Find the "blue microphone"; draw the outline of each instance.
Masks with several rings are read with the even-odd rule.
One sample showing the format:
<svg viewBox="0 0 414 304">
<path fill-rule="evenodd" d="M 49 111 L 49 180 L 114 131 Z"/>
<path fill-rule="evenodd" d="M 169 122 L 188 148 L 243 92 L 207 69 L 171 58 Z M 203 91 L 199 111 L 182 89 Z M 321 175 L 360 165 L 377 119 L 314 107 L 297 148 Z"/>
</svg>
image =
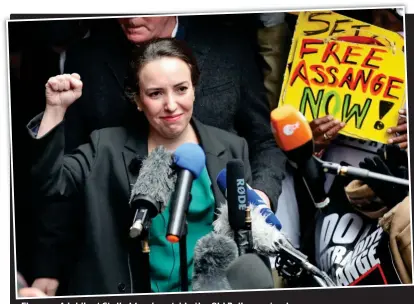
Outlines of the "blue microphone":
<svg viewBox="0 0 414 304">
<path fill-rule="evenodd" d="M 205 153 L 199 145 L 192 143 L 185 143 L 176 149 L 173 155 L 173 161 L 178 170 L 176 186 L 171 201 L 171 210 L 166 237 L 168 241 L 175 243 L 179 242 L 185 222 L 186 216 L 191 199 L 191 189 L 193 181 L 198 178 L 205 166 L 206 160 Z"/>
<path fill-rule="evenodd" d="M 260 212 L 265 219 L 267 224 L 274 226 L 279 230 L 281 230 L 282 226 L 280 221 L 269 207 L 265 203 L 259 195 L 247 184 L 247 195 L 248 203 L 256 207 L 260 207 Z M 227 198 L 227 172 L 226 168 L 221 170 L 217 177 L 216 181 L 219 188 L 225 197 Z"/>
</svg>

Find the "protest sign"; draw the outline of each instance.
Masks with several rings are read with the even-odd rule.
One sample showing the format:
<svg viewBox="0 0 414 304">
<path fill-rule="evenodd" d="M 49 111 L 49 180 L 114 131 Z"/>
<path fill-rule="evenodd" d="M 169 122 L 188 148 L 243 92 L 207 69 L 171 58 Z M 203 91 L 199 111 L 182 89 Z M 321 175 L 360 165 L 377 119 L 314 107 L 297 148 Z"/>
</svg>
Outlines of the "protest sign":
<svg viewBox="0 0 414 304">
<path fill-rule="evenodd" d="M 290 104 L 302 112 L 309 121 L 329 114 L 341 121 L 346 122 L 346 127 L 340 132 L 348 136 L 385 143 L 390 136 L 385 132 L 388 128 L 397 125 L 398 111 L 403 105 L 405 100 L 405 61 L 403 49 L 403 40 L 398 34 L 339 15 L 332 12 L 314 13 L 307 12 L 299 15 L 285 76 L 280 99 L 280 104 Z"/>
</svg>

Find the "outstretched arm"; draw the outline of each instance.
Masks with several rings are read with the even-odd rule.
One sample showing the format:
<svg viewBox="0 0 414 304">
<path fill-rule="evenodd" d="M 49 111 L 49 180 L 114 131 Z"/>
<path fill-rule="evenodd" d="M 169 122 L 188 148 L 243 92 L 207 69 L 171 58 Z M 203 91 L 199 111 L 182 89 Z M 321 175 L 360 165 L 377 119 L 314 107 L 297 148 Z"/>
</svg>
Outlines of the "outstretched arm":
<svg viewBox="0 0 414 304">
<path fill-rule="evenodd" d="M 241 108 L 237 119 L 238 131 L 239 135 L 245 138 L 249 146 L 250 162 L 252 170 L 253 182 L 252 186 L 264 199 L 271 207 L 275 212 L 277 208 L 277 202 L 282 190 L 282 181 L 284 177 L 286 157 L 277 145 L 272 132 L 270 124 L 270 107 L 267 99 L 262 75 L 256 63 L 254 53 L 247 47 L 245 47 L 240 61 L 241 89 Z"/>
</svg>

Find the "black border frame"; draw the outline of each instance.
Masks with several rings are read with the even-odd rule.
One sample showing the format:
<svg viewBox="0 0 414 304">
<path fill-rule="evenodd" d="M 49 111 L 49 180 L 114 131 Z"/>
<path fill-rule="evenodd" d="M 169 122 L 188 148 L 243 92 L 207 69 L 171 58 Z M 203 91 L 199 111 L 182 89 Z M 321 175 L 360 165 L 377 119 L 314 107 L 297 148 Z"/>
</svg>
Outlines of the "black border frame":
<svg viewBox="0 0 414 304">
<path fill-rule="evenodd" d="M 22 298 L 16 299 L 14 248 L 14 236 L 13 221 L 10 222 L 11 234 L 10 245 L 12 258 L 10 262 L 11 270 L 10 303 L 20 303 L 24 304 L 33 303 L 68 304 L 119 304 L 195 304 L 257 304 L 261 303 L 272 304 L 279 304 L 313 303 L 311 302 L 338 304 L 363 304 L 375 302 L 377 304 L 389 304 L 393 301 L 410 303 L 414 297 L 414 285 L 366 287 L 347 287 L 315 289 L 285 289 L 262 291 L 247 291 L 221 292 L 165 294 L 131 295 L 62 297 L 44 298 Z M 414 14 L 405 14 L 406 56 L 407 84 L 412 80 L 414 84 L 414 57 L 410 57 L 410 51 L 414 52 Z M 106 17 L 128 15 L 135 15 L 134 14 L 73 14 L 69 15 L 61 14 L 10 14 L 10 20 L 33 19 Z M 408 110 L 410 142 L 412 142 L 414 131 L 414 102 L 410 103 L 410 96 L 414 96 L 414 86 L 407 85 L 408 90 Z M 410 153 L 410 162 L 414 160 L 414 153 Z M 10 213 L 11 219 L 15 210 L 10 207 Z M 410 170 L 410 177 L 413 177 L 414 170 Z M 414 228 L 412 224 L 412 236 L 414 236 Z M 12 200 L 12 188 L 9 194 Z M 413 215 L 414 208 L 410 207 Z M 144 15 L 142 12 L 136 15 Z"/>
</svg>

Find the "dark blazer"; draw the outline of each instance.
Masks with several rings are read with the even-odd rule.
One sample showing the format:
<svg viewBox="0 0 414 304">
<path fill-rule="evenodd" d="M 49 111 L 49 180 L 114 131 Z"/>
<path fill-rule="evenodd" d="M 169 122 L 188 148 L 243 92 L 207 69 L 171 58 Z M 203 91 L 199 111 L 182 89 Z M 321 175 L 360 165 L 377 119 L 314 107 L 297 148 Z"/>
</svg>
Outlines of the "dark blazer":
<svg viewBox="0 0 414 304">
<path fill-rule="evenodd" d="M 33 169 L 33 181 L 42 194 L 48 197 L 58 195 L 70 198 L 76 193 L 80 200 L 71 200 L 77 207 L 79 212 L 74 218 L 72 214 L 59 214 L 59 221 L 77 221 L 82 228 L 80 231 L 65 231 L 73 235 L 67 237 L 78 240 L 73 243 L 76 247 L 75 260 L 68 275 L 67 294 L 89 295 L 94 294 L 114 294 L 136 292 L 146 292 L 144 278 L 149 269 L 143 260 L 139 242 L 134 243 L 129 239 L 128 234 L 133 215 L 128 203 L 132 185 L 136 182 L 139 170 L 130 168 L 135 159 L 147 156 L 147 131 L 118 127 L 102 129 L 93 132 L 88 143 L 81 146 L 69 155 L 64 155 L 65 136 L 63 122 L 57 126 L 42 138 L 33 140 L 34 152 L 38 160 Z M 217 206 L 226 201 L 215 182 L 218 174 L 226 165 L 229 160 L 237 158 L 242 159 L 245 164 L 246 181 L 251 184 L 251 173 L 249 164 L 247 143 L 244 139 L 219 129 L 205 125 L 193 118 L 192 123 L 200 140 L 201 145 L 206 155 L 206 164 L 212 184 L 212 188 Z M 29 126 L 39 123 L 39 115 Z M 56 222 L 56 218 L 44 218 L 50 222 Z"/>
</svg>

